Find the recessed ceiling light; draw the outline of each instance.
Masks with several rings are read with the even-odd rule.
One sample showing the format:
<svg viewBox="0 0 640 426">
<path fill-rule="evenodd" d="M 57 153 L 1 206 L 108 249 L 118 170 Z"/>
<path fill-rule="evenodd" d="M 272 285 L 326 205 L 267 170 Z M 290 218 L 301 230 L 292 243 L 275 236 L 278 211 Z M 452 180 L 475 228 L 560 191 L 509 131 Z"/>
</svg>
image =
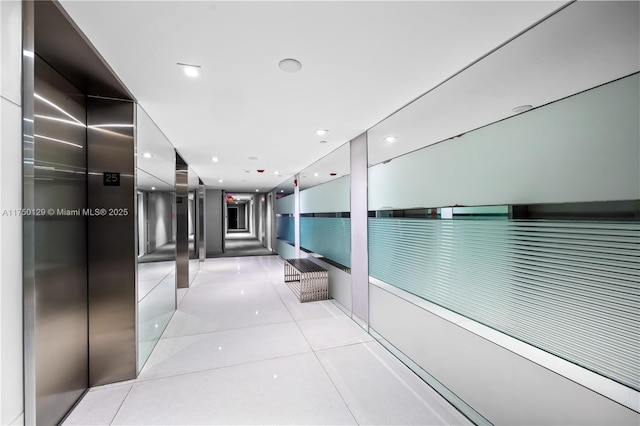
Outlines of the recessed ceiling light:
<svg viewBox="0 0 640 426">
<path fill-rule="evenodd" d="M 317 176 L 315 177 L 319 176 L 319 173 L 314 173 L 314 176 Z"/>
<path fill-rule="evenodd" d="M 219 179 L 219 183 L 223 183 L 223 180 L 221 179 Z"/>
<path fill-rule="evenodd" d="M 287 58 L 282 60 L 279 62 L 279 68 L 283 71 L 289 73 L 295 73 L 300 71 L 302 67 L 302 66 L 301 62 L 295 59 L 291 58 Z"/>
<path fill-rule="evenodd" d="M 258 158 L 259 157 L 252 156 L 247 158 L 250 160 L 257 160 Z"/>
<path fill-rule="evenodd" d="M 511 110 L 515 113 L 521 113 L 529 110 L 533 108 L 533 106 L 531 105 L 522 105 L 517 107 L 516 107 Z"/>
<path fill-rule="evenodd" d="M 322 136 L 326 134 L 329 131 L 325 129 L 318 129 L 317 128 L 316 133 L 318 136 Z"/>
<path fill-rule="evenodd" d="M 259 189 L 256 189 L 256 192 L 259 192 Z"/>
<path fill-rule="evenodd" d="M 151 158 L 152 156 L 152 154 L 148 152 L 146 152 L 143 154 L 144 158 Z"/>
<path fill-rule="evenodd" d="M 280 190 L 281 193 L 285 192 L 283 191 L 285 190 Z"/>
<path fill-rule="evenodd" d="M 397 138 L 394 136 L 388 136 L 384 138 L 385 141 L 390 143 L 394 143 L 393 142 L 397 141 Z"/>
<path fill-rule="evenodd" d="M 212 157 L 211 156 L 211 161 L 213 162 L 217 162 L 219 161 L 218 157 L 214 157 L 216 156 Z"/>
<path fill-rule="evenodd" d="M 278 171 L 274 171 L 274 174 L 277 175 L 280 173 Z"/>
<path fill-rule="evenodd" d="M 151 187 L 152 190 L 155 190 L 157 188 L 155 187 Z"/>
<path fill-rule="evenodd" d="M 193 78 L 199 77 L 202 73 L 202 70 L 200 66 L 180 63 L 176 64 L 181 67 L 186 76 Z"/>
</svg>

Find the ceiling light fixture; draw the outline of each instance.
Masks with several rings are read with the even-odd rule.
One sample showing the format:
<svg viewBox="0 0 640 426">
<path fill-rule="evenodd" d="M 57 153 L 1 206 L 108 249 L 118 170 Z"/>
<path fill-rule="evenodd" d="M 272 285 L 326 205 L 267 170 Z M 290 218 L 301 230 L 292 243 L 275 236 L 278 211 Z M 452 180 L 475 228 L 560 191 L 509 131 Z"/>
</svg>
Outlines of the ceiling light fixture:
<svg viewBox="0 0 640 426">
<path fill-rule="evenodd" d="M 256 192 L 259 192 L 259 189 L 256 189 Z"/>
<path fill-rule="evenodd" d="M 285 192 L 283 191 L 285 190 L 280 190 L 281 193 Z"/>
<path fill-rule="evenodd" d="M 534 107 L 531 105 L 522 105 L 512 109 L 513 112 L 516 113 L 521 113 L 532 109 Z"/>
<path fill-rule="evenodd" d="M 278 171 L 274 171 L 274 174 L 277 175 L 280 173 Z"/>
<path fill-rule="evenodd" d="M 152 154 L 148 152 L 145 152 L 143 155 L 144 158 L 151 158 L 152 156 Z"/>
<path fill-rule="evenodd" d="M 155 187 L 151 187 L 152 190 L 155 190 L 157 188 Z"/>
<path fill-rule="evenodd" d="M 302 63 L 299 61 L 295 59 L 291 58 L 287 58 L 282 60 L 279 62 L 279 68 L 283 71 L 289 73 L 296 73 L 300 71 L 302 67 Z"/>
<path fill-rule="evenodd" d="M 325 129 L 318 129 L 317 128 L 316 133 L 318 136 L 322 136 L 326 134 L 329 131 Z"/>
<path fill-rule="evenodd" d="M 211 158 L 212 163 L 213 162 L 217 162 L 219 161 L 218 157 L 215 157 L 215 156 Z"/>
<path fill-rule="evenodd" d="M 393 142 L 397 141 L 397 138 L 394 136 L 388 136 L 384 138 L 385 141 L 389 143 L 393 143 Z"/>
<path fill-rule="evenodd" d="M 316 177 L 319 176 L 319 173 L 314 173 L 315 178 Z"/>
<path fill-rule="evenodd" d="M 219 183 L 223 183 L 223 180 L 221 179 L 219 179 Z"/>
<path fill-rule="evenodd" d="M 195 78 L 201 76 L 202 72 L 202 68 L 200 66 L 181 63 L 177 63 L 177 65 L 181 67 L 186 76 L 190 77 L 191 78 Z"/>
</svg>

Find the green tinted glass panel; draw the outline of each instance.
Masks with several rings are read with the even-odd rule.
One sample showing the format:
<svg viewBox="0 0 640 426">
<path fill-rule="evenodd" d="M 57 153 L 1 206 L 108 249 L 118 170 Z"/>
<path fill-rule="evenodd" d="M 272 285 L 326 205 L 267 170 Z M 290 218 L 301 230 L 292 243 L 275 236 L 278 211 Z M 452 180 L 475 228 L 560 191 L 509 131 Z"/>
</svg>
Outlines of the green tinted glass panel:
<svg viewBox="0 0 640 426">
<path fill-rule="evenodd" d="M 350 267 L 350 237 L 351 233 L 350 228 L 350 218 L 312 217 L 300 217 L 300 229 L 301 247 L 321 255 L 331 260 L 347 267 Z"/>
<path fill-rule="evenodd" d="M 369 218 L 369 272 L 371 276 L 603 375 L 635 389 L 640 389 L 640 330 L 640 223 L 500 219 L 492 220 L 423 220 L 396 218 Z"/>
</svg>

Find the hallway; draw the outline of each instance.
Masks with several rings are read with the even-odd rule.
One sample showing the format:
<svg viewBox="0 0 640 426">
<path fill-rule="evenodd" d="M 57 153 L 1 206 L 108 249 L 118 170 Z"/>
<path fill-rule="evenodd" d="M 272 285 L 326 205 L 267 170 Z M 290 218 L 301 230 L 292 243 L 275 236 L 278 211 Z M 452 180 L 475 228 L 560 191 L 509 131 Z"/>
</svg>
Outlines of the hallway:
<svg viewBox="0 0 640 426">
<path fill-rule="evenodd" d="M 347 317 L 331 300 L 300 304 L 283 281 L 283 262 L 276 256 L 209 259 L 203 263 L 190 288 L 178 291 L 178 308 L 158 344 L 136 380 L 91 389 L 67 419 L 65 425 L 128 424 L 452 424 L 471 424 L 465 418 Z"/>
<path fill-rule="evenodd" d="M 207 256 L 212 258 L 223 257 L 254 256 L 272 255 L 275 254 L 263 246 L 261 242 L 257 238 L 247 231 L 233 231 L 227 233 L 225 237 L 225 252 Z"/>
</svg>

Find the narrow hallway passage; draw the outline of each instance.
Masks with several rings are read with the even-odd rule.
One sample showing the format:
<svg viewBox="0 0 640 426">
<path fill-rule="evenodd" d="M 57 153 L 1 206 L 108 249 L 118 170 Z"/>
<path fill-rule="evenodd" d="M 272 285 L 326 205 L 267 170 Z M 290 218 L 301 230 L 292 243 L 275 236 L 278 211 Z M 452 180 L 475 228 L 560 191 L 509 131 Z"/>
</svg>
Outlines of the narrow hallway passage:
<svg viewBox="0 0 640 426">
<path fill-rule="evenodd" d="M 465 418 L 354 323 L 331 300 L 300 304 L 283 281 L 283 262 L 275 256 L 208 259 L 201 267 L 189 289 L 179 290 L 177 310 L 137 380 L 91 389 L 66 420 L 65 425 L 128 424 L 408 424 L 434 425 L 471 424 Z"/>
</svg>

